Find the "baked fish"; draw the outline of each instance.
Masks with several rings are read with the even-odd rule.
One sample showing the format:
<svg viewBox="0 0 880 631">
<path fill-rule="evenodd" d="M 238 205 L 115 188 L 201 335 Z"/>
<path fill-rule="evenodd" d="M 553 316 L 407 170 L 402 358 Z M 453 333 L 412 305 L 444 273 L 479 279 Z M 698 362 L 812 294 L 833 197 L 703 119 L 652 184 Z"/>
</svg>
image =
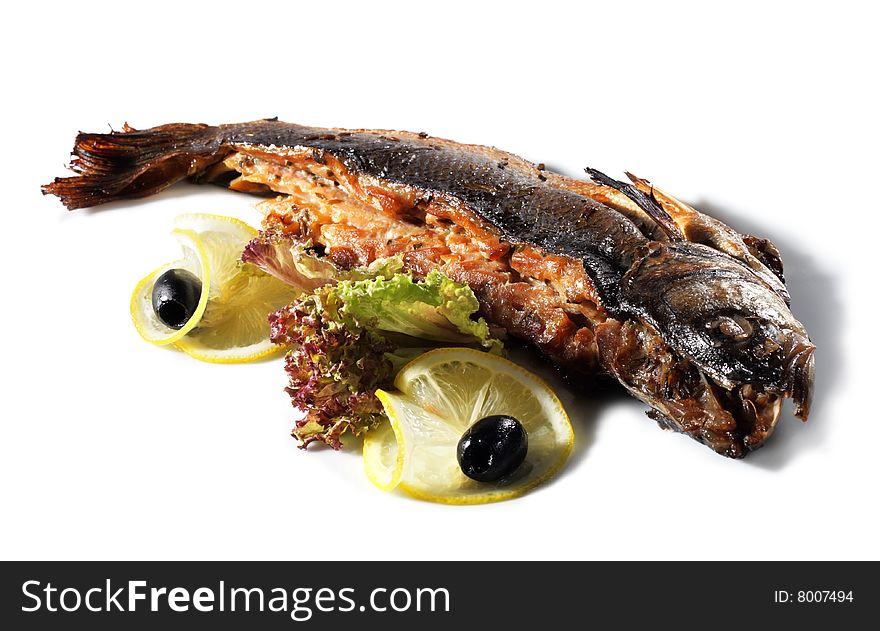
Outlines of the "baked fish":
<svg viewBox="0 0 880 631">
<path fill-rule="evenodd" d="M 435 269 L 472 288 L 481 304 L 481 313 L 496 331 L 528 342 L 566 370 L 611 376 L 652 408 L 648 414 L 662 425 L 688 435 L 727 457 L 738 458 L 763 445 L 774 429 L 784 398 L 793 398 L 795 415 L 806 421 L 813 387 L 814 348 L 803 325 L 791 314 L 779 252 L 769 240 L 741 234 L 633 175 L 625 183 L 588 168 L 589 181 L 567 177 L 495 148 L 461 144 L 420 133 L 313 128 L 270 119 L 231 125 L 171 124 L 150 129 L 77 135 L 71 166 L 76 175 L 58 179 L 42 188 L 72 209 L 150 195 L 184 178 L 268 196 L 259 206 L 264 213 L 263 238 L 309 244 L 342 268 L 368 264 L 378 258 L 400 254 L 407 270 L 420 277 Z M 259 239 L 244 254 L 273 272 L 258 255 Z"/>
</svg>

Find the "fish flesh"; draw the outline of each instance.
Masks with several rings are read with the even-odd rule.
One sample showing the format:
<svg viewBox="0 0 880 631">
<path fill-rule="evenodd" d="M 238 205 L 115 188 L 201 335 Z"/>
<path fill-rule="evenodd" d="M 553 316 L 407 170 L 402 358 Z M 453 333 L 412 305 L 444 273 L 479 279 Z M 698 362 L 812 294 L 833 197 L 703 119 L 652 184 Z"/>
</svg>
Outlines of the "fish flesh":
<svg viewBox="0 0 880 631">
<path fill-rule="evenodd" d="M 815 349 L 803 325 L 792 315 L 779 251 L 769 240 L 739 233 L 630 173 L 628 183 L 587 168 L 589 180 L 568 177 L 492 147 L 461 144 L 422 133 L 314 128 L 268 119 L 231 125 L 177 124 L 77 136 L 71 166 L 75 176 L 58 178 L 42 188 L 72 209 L 151 195 L 180 180 L 217 184 L 268 197 L 258 205 L 264 215 L 262 236 L 307 243 L 343 269 L 367 264 L 380 257 L 400 255 L 407 270 L 420 277 L 435 269 L 474 289 L 483 315 L 497 333 L 524 340 L 565 369 L 612 377 L 651 408 L 649 415 L 662 426 L 688 435 L 723 455 L 738 458 L 763 445 L 775 428 L 784 398 L 793 399 L 795 415 L 806 421 L 812 393 Z M 260 238 L 249 249 L 252 260 L 260 245 Z"/>
</svg>

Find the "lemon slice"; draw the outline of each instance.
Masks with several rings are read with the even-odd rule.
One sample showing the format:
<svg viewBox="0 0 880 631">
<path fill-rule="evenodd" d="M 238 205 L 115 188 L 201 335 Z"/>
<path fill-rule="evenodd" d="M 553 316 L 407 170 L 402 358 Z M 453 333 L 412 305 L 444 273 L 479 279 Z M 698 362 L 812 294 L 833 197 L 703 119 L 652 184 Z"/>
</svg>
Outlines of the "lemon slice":
<svg viewBox="0 0 880 631">
<path fill-rule="evenodd" d="M 298 293 L 296 289 L 252 266 L 240 262 L 240 255 L 246 244 L 257 235 L 257 230 L 235 218 L 204 214 L 190 214 L 177 217 L 172 234 L 182 246 L 184 254 L 182 259 L 162 266 L 141 280 L 135 288 L 131 302 L 131 313 L 136 329 L 145 340 L 158 345 L 174 344 L 177 348 L 200 360 L 216 363 L 238 363 L 257 360 L 283 350 L 269 341 L 268 314 L 292 301 Z M 175 268 L 183 268 L 197 276 L 202 284 L 202 293 L 192 317 L 178 330 L 167 326 L 156 316 L 152 306 L 152 288 L 157 278 L 166 271 Z"/>
<path fill-rule="evenodd" d="M 452 504 L 476 504 L 505 500 L 519 496 L 554 475 L 564 464 L 573 447 L 573 430 L 564 408 L 549 386 L 535 375 L 503 358 L 473 349 L 453 348 L 434 350 L 418 357 L 403 368 L 395 380 L 396 392 L 378 390 L 377 394 L 390 422 L 365 435 L 364 462 L 368 478 L 385 491 L 398 487 L 409 495 L 429 501 Z M 528 451 L 524 462 L 509 475 L 491 483 L 476 482 L 463 474 L 457 460 L 457 444 L 466 429 L 482 418 L 498 414 L 512 416 L 520 421 L 528 434 Z"/>
</svg>

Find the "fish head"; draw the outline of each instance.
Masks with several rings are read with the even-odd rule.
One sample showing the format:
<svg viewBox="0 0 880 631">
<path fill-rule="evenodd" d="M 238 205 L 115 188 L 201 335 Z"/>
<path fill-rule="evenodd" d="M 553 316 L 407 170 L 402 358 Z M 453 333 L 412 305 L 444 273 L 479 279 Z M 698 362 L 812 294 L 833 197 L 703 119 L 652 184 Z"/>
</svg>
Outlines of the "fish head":
<svg viewBox="0 0 880 631">
<path fill-rule="evenodd" d="M 784 299 L 758 275 L 735 259 L 706 246 L 692 243 L 653 243 L 624 276 L 621 285 L 621 302 L 624 307 L 653 326 L 674 350 L 691 361 L 717 384 L 728 390 L 748 383 L 767 392 L 794 399 L 796 416 L 807 419 L 812 393 L 815 349 L 803 325 L 795 319 Z"/>
</svg>

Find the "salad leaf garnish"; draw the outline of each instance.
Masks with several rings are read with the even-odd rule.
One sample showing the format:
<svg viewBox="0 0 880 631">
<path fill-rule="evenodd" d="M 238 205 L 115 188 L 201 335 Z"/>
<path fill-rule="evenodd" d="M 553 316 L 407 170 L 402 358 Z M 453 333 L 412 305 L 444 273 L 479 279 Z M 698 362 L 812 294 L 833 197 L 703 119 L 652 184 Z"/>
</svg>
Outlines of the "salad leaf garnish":
<svg viewBox="0 0 880 631">
<path fill-rule="evenodd" d="M 374 395 L 376 388 L 390 388 L 398 370 L 417 355 L 439 345 L 467 345 L 498 353 L 502 349 L 501 341 L 492 338 L 485 320 L 474 317 L 479 305 L 471 289 L 433 270 L 423 281 L 395 271 L 400 269 L 394 259 L 386 259 L 377 265 L 341 273 L 346 279 L 332 284 L 326 283 L 303 294 L 293 303 L 269 316 L 272 342 L 291 347 L 285 358 L 289 394 L 295 407 L 306 413 L 292 431 L 302 447 L 319 440 L 338 450 L 344 432 L 359 435 L 375 426 L 385 418 L 381 405 Z M 304 250 L 290 256 L 288 269 L 297 269 L 289 277 L 298 279 Z"/>
</svg>

